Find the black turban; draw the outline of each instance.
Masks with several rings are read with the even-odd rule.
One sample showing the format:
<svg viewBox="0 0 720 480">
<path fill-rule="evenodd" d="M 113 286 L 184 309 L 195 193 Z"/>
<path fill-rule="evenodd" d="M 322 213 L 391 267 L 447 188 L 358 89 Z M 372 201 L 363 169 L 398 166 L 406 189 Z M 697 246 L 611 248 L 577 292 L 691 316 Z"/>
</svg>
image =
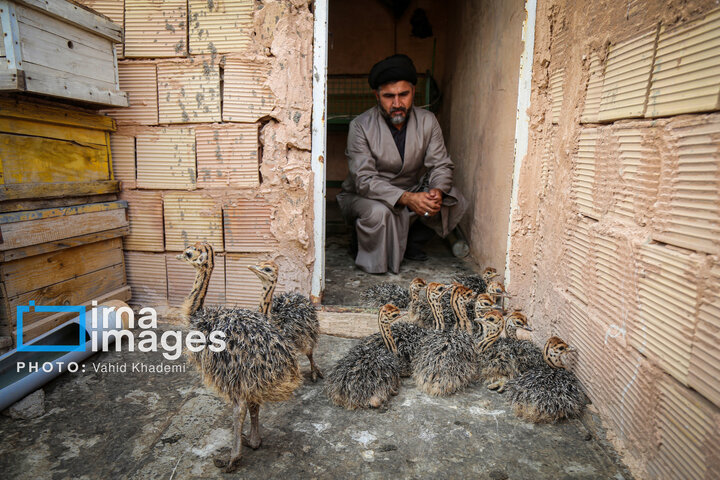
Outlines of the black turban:
<svg viewBox="0 0 720 480">
<path fill-rule="evenodd" d="M 415 67 L 412 61 L 407 55 L 401 54 L 396 54 L 385 59 L 375 64 L 370 71 L 368 79 L 370 86 L 373 90 L 377 90 L 382 85 L 386 83 L 404 80 L 416 85 L 417 81 L 417 75 Z"/>
</svg>

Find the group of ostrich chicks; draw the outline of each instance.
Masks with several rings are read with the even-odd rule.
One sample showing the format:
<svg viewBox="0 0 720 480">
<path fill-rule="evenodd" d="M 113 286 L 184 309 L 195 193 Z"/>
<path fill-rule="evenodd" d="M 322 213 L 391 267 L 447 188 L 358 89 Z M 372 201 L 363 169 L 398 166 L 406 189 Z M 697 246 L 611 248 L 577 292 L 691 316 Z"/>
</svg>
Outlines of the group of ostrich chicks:
<svg viewBox="0 0 720 480">
<path fill-rule="evenodd" d="M 532 422 L 553 422 L 577 416 L 585 405 L 585 397 L 576 377 L 564 367 L 562 355 L 575 350 L 557 337 L 549 338 L 542 351 L 528 340 L 519 340 L 515 334 L 518 329 L 530 330 L 526 316 L 516 310 L 505 317 L 499 303 L 506 294 L 502 283 L 490 281 L 497 274 L 491 267 L 479 275 L 457 277 L 452 284 L 428 283 L 417 277 L 408 289 L 386 283 L 365 292 L 365 296 L 380 307 L 378 318 L 379 332 L 363 338 L 326 374 L 325 392 L 333 403 L 348 409 L 381 407 L 399 391 L 400 378 L 412 376 L 418 388 L 428 394 L 438 396 L 450 395 L 479 380 L 485 381 L 488 387 L 499 392 L 508 389 L 516 415 Z M 233 443 L 229 460 L 214 459 L 214 464 L 225 472 L 232 472 L 240 465 L 242 445 L 255 449 L 260 446 L 259 409 L 264 402 L 288 400 L 302 381 L 297 355 L 305 353 L 310 363 L 312 382 L 324 377 L 312 358 L 319 333 L 317 313 L 309 299 L 295 292 L 273 296 L 278 277 L 278 266 L 271 260 L 249 267 L 262 281 L 262 292 L 259 311 L 229 307 L 203 307 L 214 263 L 214 251 L 210 244 L 199 242 L 176 257 L 196 268 L 195 282 L 181 309 L 190 328 L 203 332 L 207 336 L 213 331 L 224 331 L 227 347 L 217 353 L 209 349 L 187 353 L 190 362 L 202 372 L 205 381 L 233 405 Z M 248 410 L 251 420 L 249 436 L 242 435 L 242 428 Z"/>
</svg>

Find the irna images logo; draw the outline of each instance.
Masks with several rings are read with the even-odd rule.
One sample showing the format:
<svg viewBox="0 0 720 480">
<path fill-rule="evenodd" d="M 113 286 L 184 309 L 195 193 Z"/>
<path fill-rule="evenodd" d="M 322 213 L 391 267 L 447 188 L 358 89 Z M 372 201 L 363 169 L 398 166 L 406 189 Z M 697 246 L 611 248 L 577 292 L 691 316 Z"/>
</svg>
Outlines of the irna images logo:
<svg viewBox="0 0 720 480">
<path fill-rule="evenodd" d="M 88 335 L 91 341 L 90 347 L 93 352 L 102 351 L 110 351 L 110 343 L 115 343 L 115 351 L 120 351 L 124 339 L 128 351 L 157 352 L 160 347 L 164 357 L 169 360 L 177 360 L 181 355 L 183 346 L 195 353 L 207 348 L 215 353 L 226 349 L 225 332 L 217 330 L 208 334 L 195 330 L 189 330 L 183 340 L 183 332 L 178 330 L 166 330 L 158 333 L 157 313 L 154 308 L 146 307 L 139 309 L 139 317 L 136 324 L 134 310 L 126 306 L 118 309 L 107 306 L 97 306 L 97 302 L 93 300 L 90 321 L 86 322 L 86 306 L 36 306 L 34 301 L 30 301 L 27 306 L 17 306 L 17 350 L 21 352 L 86 352 Z M 24 342 L 24 333 L 25 315 L 34 311 L 36 313 L 76 313 L 79 326 L 78 345 L 56 345 L 41 343 Z M 124 327 L 122 318 L 128 320 Z M 133 331 L 137 326 L 141 331 Z"/>
<path fill-rule="evenodd" d="M 36 306 L 34 301 L 29 301 L 27 306 L 17 306 L 17 351 L 22 352 L 74 352 L 86 350 L 86 311 L 84 306 Z M 77 313 L 79 324 L 79 336 L 77 345 L 46 345 L 38 344 L 30 345 L 24 343 L 23 330 L 24 315 L 31 312 L 32 308 L 36 313 Z"/>
</svg>

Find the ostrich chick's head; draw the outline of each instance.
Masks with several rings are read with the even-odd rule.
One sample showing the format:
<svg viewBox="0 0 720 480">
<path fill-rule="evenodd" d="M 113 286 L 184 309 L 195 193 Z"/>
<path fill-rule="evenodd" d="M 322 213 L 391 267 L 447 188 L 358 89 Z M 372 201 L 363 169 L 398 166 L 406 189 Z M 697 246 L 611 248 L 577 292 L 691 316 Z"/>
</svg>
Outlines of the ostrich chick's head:
<svg viewBox="0 0 720 480">
<path fill-rule="evenodd" d="M 562 360 L 562 355 L 567 353 L 576 351 L 576 349 L 570 346 L 558 337 L 551 337 L 546 343 L 543 352 L 544 358 L 547 364 L 554 368 L 566 368 Z"/>
<path fill-rule="evenodd" d="M 528 320 L 526 316 L 519 311 L 515 311 L 505 318 L 505 327 L 506 333 L 509 338 L 516 338 L 516 333 L 517 329 L 521 329 L 529 331 L 532 331 L 532 329 L 528 324 Z"/>
<path fill-rule="evenodd" d="M 182 253 L 176 256 L 177 259 L 188 263 L 198 270 L 212 269 L 214 265 L 214 252 L 212 246 L 206 242 L 197 242 L 195 245 L 187 247 Z"/>
<path fill-rule="evenodd" d="M 258 276 L 264 285 L 273 284 L 277 283 L 279 269 L 277 264 L 271 261 L 264 261 L 255 265 L 247 267 L 254 273 Z"/>
<path fill-rule="evenodd" d="M 478 295 L 476 299 L 475 306 L 475 314 L 476 318 L 480 318 L 486 312 L 494 308 L 494 301 L 488 294 L 484 293 Z"/>
<path fill-rule="evenodd" d="M 427 285 L 426 294 L 428 302 L 432 305 L 434 304 L 439 306 L 441 297 L 447 292 L 450 286 L 435 282 L 433 282 Z"/>
<path fill-rule="evenodd" d="M 380 308 L 378 319 L 378 326 L 387 349 L 391 352 L 397 355 L 398 351 L 393 337 L 392 335 L 391 324 L 396 321 L 402 316 L 400 310 L 395 306 L 391 304 L 387 304 Z"/>
<path fill-rule="evenodd" d="M 494 278 L 498 276 L 498 274 L 495 268 L 491 267 L 488 267 L 483 270 L 482 275 L 483 280 L 487 283 L 491 281 Z"/>
<path fill-rule="evenodd" d="M 487 294 L 491 296 L 510 296 L 506 292 L 504 286 L 502 282 L 496 281 L 492 281 L 488 283 L 487 290 Z"/>
<path fill-rule="evenodd" d="M 415 301 L 415 302 L 419 300 L 420 291 L 428 284 L 422 278 L 416 277 L 411 282 L 409 288 L 409 292 L 411 300 Z"/>
<path fill-rule="evenodd" d="M 485 313 L 478 319 L 482 325 L 481 336 L 477 348 L 480 352 L 484 351 L 498 339 L 502 331 L 504 323 L 504 318 L 502 314 L 499 310 L 492 310 Z"/>
</svg>

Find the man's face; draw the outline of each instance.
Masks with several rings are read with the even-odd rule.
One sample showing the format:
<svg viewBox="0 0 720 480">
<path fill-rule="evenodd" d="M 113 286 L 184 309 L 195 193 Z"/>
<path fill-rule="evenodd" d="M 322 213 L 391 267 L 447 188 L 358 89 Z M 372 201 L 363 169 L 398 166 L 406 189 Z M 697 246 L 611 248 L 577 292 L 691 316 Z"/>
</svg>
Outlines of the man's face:
<svg viewBox="0 0 720 480">
<path fill-rule="evenodd" d="M 406 121 L 407 115 L 413 103 L 415 92 L 415 87 L 408 81 L 403 80 L 395 82 L 391 82 L 383 85 L 378 88 L 375 93 L 382 112 L 384 117 L 388 118 L 393 125 L 401 125 Z"/>
</svg>

